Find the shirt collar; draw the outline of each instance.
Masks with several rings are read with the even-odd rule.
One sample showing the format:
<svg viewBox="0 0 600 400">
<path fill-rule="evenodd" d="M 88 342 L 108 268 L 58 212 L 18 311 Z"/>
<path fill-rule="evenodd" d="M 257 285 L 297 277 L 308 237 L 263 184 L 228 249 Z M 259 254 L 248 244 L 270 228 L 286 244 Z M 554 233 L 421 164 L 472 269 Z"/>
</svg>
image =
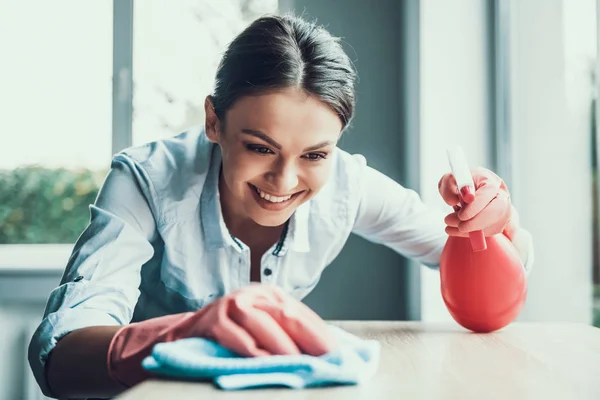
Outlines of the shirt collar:
<svg viewBox="0 0 600 400">
<path fill-rule="evenodd" d="M 231 245 L 237 246 L 229 233 L 224 220 L 221 207 L 218 188 L 221 165 L 221 154 L 219 146 L 211 143 L 212 150 L 210 153 L 210 161 L 206 179 L 200 199 L 200 215 L 203 232 L 206 244 L 209 250 L 213 250 L 225 247 Z"/>
<path fill-rule="evenodd" d="M 310 252 L 309 233 L 309 225 L 310 201 L 307 201 L 298 207 L 292 215 L 289 222 L 289 226 L 287 230 L 287 234 L 283 241 L 281 248 L 276 255 L 281 256 L 285 255 L 289 247 L 296 252 Z"/>
</svg>

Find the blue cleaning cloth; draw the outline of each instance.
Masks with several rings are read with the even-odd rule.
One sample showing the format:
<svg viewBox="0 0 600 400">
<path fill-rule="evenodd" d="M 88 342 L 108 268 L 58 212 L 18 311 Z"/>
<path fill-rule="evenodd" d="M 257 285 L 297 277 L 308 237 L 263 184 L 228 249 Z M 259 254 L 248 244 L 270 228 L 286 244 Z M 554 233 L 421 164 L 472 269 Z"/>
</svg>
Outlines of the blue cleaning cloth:
<svg viewBox="0 0 600 400">
<path fill-rule="evenodd" d="M 142 364 L 145 369 L 158 375 L 193 380 L 212 380 L 220 389 L 229 390 L 274 386 L 282 386 L 296 389 L 320 386 L 359 384 L 368 380 L 375 374 L 379 363 L 380 345 L 376 340 L 363 340 L 335 326 L 329 326 L 337 339 L 338 345 L 336 350 L 322 356 L 317 357 L 306 355 L 279 355 L 260 357 L 242 357 L 212 341 L 201 338 L 188 338 L 166 343 L 159 343 L 154 346 L 152 354 L 144 359 Z"/>
</svg>

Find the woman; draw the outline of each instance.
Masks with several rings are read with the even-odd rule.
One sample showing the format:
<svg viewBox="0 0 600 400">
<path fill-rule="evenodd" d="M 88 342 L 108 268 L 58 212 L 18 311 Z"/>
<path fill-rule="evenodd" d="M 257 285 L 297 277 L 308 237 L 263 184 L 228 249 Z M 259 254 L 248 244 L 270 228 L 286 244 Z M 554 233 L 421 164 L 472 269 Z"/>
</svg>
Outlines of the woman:
<svg viewBox="0 0 600 400">
<path fill-rule="evenodd" d="M 214 91 L 205 101 L 206 120 L 203 128 L 194 128 L 175 137 L 128 149 L 113 157 L 112 167 L 91 211 L 91 221 L 76 244 L 60 285 L 51 293 L 43 320 L 31 341 L 29 359 L 38 382 L 46 394 L 63 397 L 112 396 L 146 377 L 139 363 L 149 353 L 154 343 L 192 336 L 209 337 L 246 356 L 300 353 L 320 355 L 336 346 L 321 319 L 299 301 L 314 288 L 323 269 L 339 254 L 351 231 L 432 267 L 436 266 L 448 235 L 467 236 L 469 231 L 481 229 L 489 236 L 504 232 L 520 251 L 525 266 L 530 242 L 525 231 L 520 229 L 505 186 L 496 175 L 485 169 L 473 170 L 477 188 L 476 202 L 443 218 L 425 207 L 417 195 L 366 165 L 363 157 L 350 155 L 335 146 L 353 117 L 355 72 L 349 59 L 335 39 L 325 30 L 295 17 L 264 17 L 254 22 L 230 44 L 218 68 Z M 450 206 L 459 204 L 455 180 L 448 173 L 440 181 L 440 193 Z"/>
</svg>

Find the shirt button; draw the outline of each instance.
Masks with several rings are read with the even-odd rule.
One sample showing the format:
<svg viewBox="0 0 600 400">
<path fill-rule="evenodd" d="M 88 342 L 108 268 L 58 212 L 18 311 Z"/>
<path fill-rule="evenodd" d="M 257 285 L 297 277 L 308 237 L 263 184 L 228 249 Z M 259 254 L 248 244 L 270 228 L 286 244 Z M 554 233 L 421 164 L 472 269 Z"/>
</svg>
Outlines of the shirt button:
<svg viewBox="0 0 600 400">
<path fill-rule="evenodd" d="M 77 282 L 78 282 L 82 280 L 83 278 L 84 277 L 80 275 L 78 276 L 72 281 Z"/>
<path fill-rule="evenodd" d="M 268 268 L 267 267 L 264 271 L 264 275 L 266 276 L 270 276 L 272 274 L 272 270 Z"/>
</svg>

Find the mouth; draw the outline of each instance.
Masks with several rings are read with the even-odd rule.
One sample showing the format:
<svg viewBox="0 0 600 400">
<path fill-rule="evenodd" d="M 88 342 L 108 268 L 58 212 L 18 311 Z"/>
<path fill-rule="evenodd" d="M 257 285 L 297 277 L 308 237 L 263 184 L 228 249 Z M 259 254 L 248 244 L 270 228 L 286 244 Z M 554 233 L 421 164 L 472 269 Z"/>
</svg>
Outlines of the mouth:
<svg viewBox="0 0 600 400">
<path fill-rule="evenodd" d="M 295 200 L 298 196 L 305 191 L 300 191 L 292 194 L 288 194 L 284 195 L 278 194 L 277 195 L 263 191 L 257 187 L 249 183 L 249 186 L 253 194 L 255 199 L 261 207 L 269 210 L 276 211 L 281 210 L 285 208 Z"/>
</svg>

